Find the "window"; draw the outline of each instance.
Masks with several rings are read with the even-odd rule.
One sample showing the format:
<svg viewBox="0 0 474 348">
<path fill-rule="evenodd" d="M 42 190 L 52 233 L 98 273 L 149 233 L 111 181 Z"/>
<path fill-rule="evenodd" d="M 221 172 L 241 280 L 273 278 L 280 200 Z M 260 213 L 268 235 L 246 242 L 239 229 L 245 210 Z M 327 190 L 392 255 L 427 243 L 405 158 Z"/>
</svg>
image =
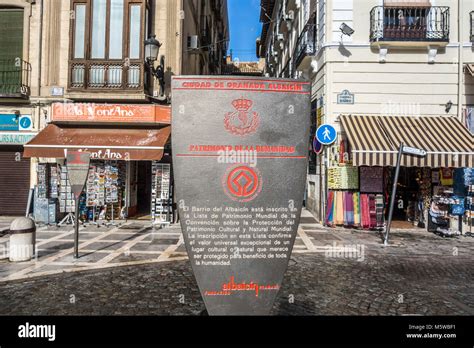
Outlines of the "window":
<svg viewBox="0 0 474 348">
<path fill-rule="evenodd" d="M 148 18 L 146 18 L 148 1 L 142 0 L 71 0 L 75 14 L 71 20 L 72 31 L 71 44 L 70 80 L 69 87 L 81 89 L 137 89 L 143 87 L 144 63 L 144 40 L 148 33 Z"/>
</svg>

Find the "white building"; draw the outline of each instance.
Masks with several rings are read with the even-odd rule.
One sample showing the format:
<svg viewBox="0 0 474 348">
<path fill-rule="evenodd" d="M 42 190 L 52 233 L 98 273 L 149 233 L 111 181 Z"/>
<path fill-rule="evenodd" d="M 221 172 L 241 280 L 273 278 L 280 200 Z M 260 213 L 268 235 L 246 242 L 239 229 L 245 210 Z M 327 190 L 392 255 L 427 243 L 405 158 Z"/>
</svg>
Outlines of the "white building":
<svg viewBox="0 0 474 348">
<path fill-rule="evenodd" d="M 340 162 L 334 154 L 340 151 L 340 141 L 351 136 L 341 123 L 341 115 L 388 116 L 420 116 L 445 117 L 452 123 L 454 118 L 465 124 L 469 121 L 468 114 L 474 108 L 474 45 L 474 2 L 470 0 L 307 0 L 262 0 L 261 20 L 264 24 L 260 40 L 257 44 L 257 54 L 266 60 L 266 76 L 310 79 L 313 84 L 312 94 L 313 110 L 311 117 L 313 124 L 313 135 L 318 125 L 325 123 L 333 124 L 340 135 L 336 144 L 322 155 L 312 155 L 308 179 L 307 206 L 322 221 L 324 216 L 327 184 L 324 174 L 326 169 Z M 374 146 L 372 155 L 360 144 L 354 144 L 354 133 L 349 141 L 351 147 L 348 156 L 355 166 L 368 165 L 386 166 L 393 162 L 394 157 L 384 163 L 381 147 Z M 461 167 L 458 165 L 433 157 L 425 162 L 403 160 L 402 165 L 408 167 Z M 364 138 L 372 145 L 370 130 L 366 127 L 355 131 L 355 137 Z M 462 155 L 474 157 L 472 140 L 467 136 L 467 141 L 471 149 Z M 466 166 L 471 162 L 467 156 L 458 161 Z M 360 158 L 362 151 L 370 158 L 366 161 Z M 390 144 L 390 152 L 397 152 Z M 428 135 L 432 129 L 424 129 Z M 359 158 L 353 158 L 359 150 Z M 451 155 L 448 148 L 445 156 Z"/>
</svg>

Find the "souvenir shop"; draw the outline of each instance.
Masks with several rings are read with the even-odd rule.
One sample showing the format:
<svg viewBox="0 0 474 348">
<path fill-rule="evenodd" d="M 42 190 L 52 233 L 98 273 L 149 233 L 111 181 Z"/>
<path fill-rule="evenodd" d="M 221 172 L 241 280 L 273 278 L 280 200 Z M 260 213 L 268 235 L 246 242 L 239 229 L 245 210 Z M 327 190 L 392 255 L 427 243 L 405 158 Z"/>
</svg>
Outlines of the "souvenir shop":
<svg viewBox="0 0 474 348">
<path fill-rule="evenodd" d="M 37 158 L 37 180 L 34 197 L 34 215 L 37 222 L 52 224 L 70 222 L 75 209 L 75 203 L 68 180 L 65 156 L 67 148 L 81 149 L 91 153 L 91 163 L 85 188 L 79 203 L 80 218 L 83 223 L 102 224 L 113 224 L 117 220 L 138 218 L 149 219 L 156 223 L 173 222 L 173 186 L 171 168 L 171 154 L 169 144 L 170 126 L 153 129 L 125 128 L 119 129 L 91 127 L 69 127 L 50 124 L 36 137 L 25 146 L 25 156 Z"/>
<path fill-rule="evenodd" d="M 474 207 L 474 138 L 460 122 L 452 118 L 409 119 L 401 117 L 391 119 L 374 116 L 341 116 L 342 131 L 337 143 L 327 149 L 329 164 L 327 171 L 327 201 L 325 223 L 329 226 L 342 226 L 369 229 L 383 229 L 387 219 L 398 152 L 393 144 L 414 142 L 414 147 L 425 148 L 427 152 L 426 158 L 403 154 L 395 201 L 392 226 L 397 229 L 420 228 L 445 236 L 474 233 Z M 438 132 L 426 133 L 422 136 L 409 133 L 407 128 L 414 132 L 423 127 L 426 131 L 436 127 L 452 128 L 452 134 L 460 134 L 455 138 L 449 138 Z M 411 127 L 401 127 L 396 131 L 398 122 L 407 122 Z M 391 120 L 392 124 L 385 129 L 384 125 Z"/>
</svg>

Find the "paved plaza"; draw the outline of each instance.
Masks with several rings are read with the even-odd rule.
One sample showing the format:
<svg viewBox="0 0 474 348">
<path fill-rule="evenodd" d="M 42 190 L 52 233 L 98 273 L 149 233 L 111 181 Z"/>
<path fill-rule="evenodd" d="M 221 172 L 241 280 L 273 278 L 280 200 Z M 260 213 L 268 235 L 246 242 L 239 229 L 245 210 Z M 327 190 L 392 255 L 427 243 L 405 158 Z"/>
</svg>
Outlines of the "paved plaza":
<svg viewBox="0 0 474 348">
<path fill-rule="evenodd" d="M 294 249 L 282 287 L 271 314 L 278 315 L 474 315 L 474 238 L 463 236 L 451 239 L 445 239 L 422 230 L 403 231 L 394 230 L 389 247 L 383 247 L 380 236 L 375 232 L 325 228 L 317 223 L 308 212 L 304 211 Z M 76 262 L 72 257 L 73 247 L 71 227 L 41 227 L 37 234 L 39 255 L 36 261 L 20 263 L 0 262 L 0 314 L 15 315 L 200 315 L 204 312 L 204 305 L 198 291 L 184 247 L 179 226 L 153 230 L 146 222 L 129 222 L 119 226 L 100 227 L 90 226 L 81 231 L 81 258 Z"/>
</svg>

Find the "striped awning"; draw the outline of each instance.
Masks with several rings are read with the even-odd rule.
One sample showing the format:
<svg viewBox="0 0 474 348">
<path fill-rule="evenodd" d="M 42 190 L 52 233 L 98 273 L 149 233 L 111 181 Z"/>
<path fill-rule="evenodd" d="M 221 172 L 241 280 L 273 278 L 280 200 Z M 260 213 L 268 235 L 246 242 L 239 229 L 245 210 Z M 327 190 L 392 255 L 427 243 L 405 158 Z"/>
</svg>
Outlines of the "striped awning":
<svg viewBox="0 0 474 348">
<path fill-rule="evenodd" d="M 402 156 L 402 166 L 409 167 L 430 167 L 435 168 L 452 167 L 456 168 L 469 167 L 474 167 L 474 137 L 461 122 L 454 117 L 419 117 L 397 116 L 366 116 L 344 115 L 340 117 L 343 128 L 351 145 L 354 166 L 396 166 L 399 145 L 402 143 L 406 146 L 423 149 L 427 152 L 427 157 L 419 157 L 411 155 Z"/>
</svg>

